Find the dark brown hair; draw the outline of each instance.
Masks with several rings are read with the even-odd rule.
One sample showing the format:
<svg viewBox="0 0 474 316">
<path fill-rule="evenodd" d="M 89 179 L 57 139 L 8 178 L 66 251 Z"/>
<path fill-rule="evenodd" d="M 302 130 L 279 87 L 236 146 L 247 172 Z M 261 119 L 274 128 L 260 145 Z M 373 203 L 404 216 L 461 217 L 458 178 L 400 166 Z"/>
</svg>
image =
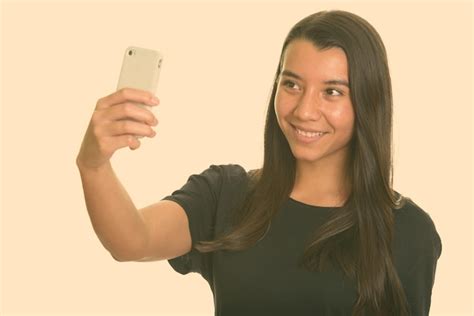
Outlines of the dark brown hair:
<svg viewBox="0 0 474 316">
<path fill-rule="evenodd" d="M 348 63 L 350 95 L 355 115 L 353 136 L 350 142 L 349 158 L 347 162 L 347 176 L 351 189 L 349 196 L 342 207 L 332 211 L 327 222 L 314 231 L 299 263 L 310 271 L 320 271 L 337 265 L 347 277 L 355 281 L 357 285 L 358 298 L 353 308 L 353 315 L 409 315 L 407 300 L 393 261 L 392 244 L 394 236 L 394 211 L 402 207 L 407 200 L 393 190 L 392 139 L 392 99 L 391 82 L 385 48 L 377 31 L 364 19 L 347 11 L 333 10 L 317 12 L 306 17 L 293 26 L 283 44 L 268 106 L 264 134 L 264 158 L 263 167 L 249 172 L 248 192 L 234 213 L 232 229 L 211 241 L 201 241 L 194 247 L 201 252 L 209 252 L 219 250 L 242 250 L 251 247 L 260 240 L 270 226 L 272 217 L 288 199 L 295 182 L 295 160 L 288 143 L 278 124 L 274 108 L 274 102 L 285 49 L 294 39 L 304 39 L 310 41 L 319 49 L 337 47 L 344 50 Z"/>
</svg>

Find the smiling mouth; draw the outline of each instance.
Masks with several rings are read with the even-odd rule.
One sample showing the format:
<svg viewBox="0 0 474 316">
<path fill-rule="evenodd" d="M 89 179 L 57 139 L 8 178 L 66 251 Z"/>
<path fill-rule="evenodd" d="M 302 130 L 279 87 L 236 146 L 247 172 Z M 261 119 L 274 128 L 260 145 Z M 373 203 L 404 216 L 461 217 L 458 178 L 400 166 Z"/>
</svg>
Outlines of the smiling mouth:
<svg viewBox="0 0 474 316">
<path fill-rule="evenodd" d="M 302 144 L 306 145 L 310 145 L 316 143 L 318 143 L 320 139 L 324 137 L 324 135 L 329 134 L 326 132 L 319 132 L 321 131 L 310 133 L 312 132 L 305 132 L 298 129 L 292 125 L 293 135 L 293 139 L 299 143 Z"/>
<path fill-rule="evenodd" d="M 327 134 L 327 132 L 319 131 L 311 132 L 302 130 L 293 125 L 291 125 L 296 132 L 300 135 L 307 137 L 313 137 L 322 136 L 325 134 Z"/>
</svg>

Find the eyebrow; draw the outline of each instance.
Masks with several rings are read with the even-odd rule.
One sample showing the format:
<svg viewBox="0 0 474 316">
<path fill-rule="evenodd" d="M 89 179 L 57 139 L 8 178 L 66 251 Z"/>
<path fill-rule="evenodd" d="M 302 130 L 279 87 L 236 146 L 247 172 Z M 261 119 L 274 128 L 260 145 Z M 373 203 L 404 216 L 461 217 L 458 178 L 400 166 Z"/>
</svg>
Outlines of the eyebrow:
<svg viewBox="0 0 474 316">
<path fill-rule="evenodd" d="M 323 82 L 326 84 L 332 84 L 339 85 L 343 85 L 349 88 L 349 83 L 345 80 L 335 79 L 331 79 L 333 80 L 327 80 Z M 283 75 L 290 77 L 292 77 L 297 79 L 302 80 L 302 77 L 291 71 L 287 70 L 284 70 L 280 73 Z"/>
</svg>

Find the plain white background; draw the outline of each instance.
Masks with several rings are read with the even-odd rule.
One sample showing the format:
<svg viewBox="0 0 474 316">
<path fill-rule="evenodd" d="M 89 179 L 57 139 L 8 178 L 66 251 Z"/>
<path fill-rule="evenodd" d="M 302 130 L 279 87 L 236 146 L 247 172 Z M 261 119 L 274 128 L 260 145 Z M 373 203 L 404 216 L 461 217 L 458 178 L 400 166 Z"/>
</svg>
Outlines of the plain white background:
<svg viewBox="0 0 474 316">
<path fill-rule="evenodd" d="M 438 265 L 430 315 L 472 315 L 472 105 L 472 5 L 468 2 L 320 2 L 172 2 L 81 2 L 53 3 L 9 1 L 2 3 L 2 235 L 2 315 L 213 315 L 213 299 L 209 285 L 197 274 L 179 275 L 166 262 L 136 263 L 116 263 L 98 241 L 88 218 L 75 159 L 97 99 L 114 92 L 125 48 L 130 45 L 159 49 L 165 55 L 158 91 L 161 104 L 155 111 L 159 121 L 156 138 L 143 140 L 139 151 L 121 149 L 112 158 L 114 169 L 139 209 L 159 200 L 184 184 L 190 174 L 199 173 L 211 164 L 238 163 L 248 169 L 258 167 L 263 160 L 263 130 L 266 107 L 283 40 L 292 26 L 303 17 L 323 9 L 344 9 L 358 14 L 370 22 L 380 33 L 387 49 L 393 84 L 394 112 L 395 188 L 412 199 L 430 214 L 442 239 L 443 251 Z"/>
</svg>

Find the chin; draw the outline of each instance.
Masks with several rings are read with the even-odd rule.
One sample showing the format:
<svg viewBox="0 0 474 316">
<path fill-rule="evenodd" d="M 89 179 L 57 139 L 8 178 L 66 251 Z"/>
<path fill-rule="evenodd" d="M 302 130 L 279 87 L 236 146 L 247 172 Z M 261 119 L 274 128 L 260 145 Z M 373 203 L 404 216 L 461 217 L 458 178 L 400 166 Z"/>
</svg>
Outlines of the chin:
<svg viewBox="0 0 474 316">
<path fill-rule="evenodd" d="M 300 148 L 294 149 L 296 148 L 291 148 L 292 153 L 296 160 L 302 162 L 309 163 L 316 162 L 320 160 L 326 156 L 322 154 L 317 150 L 316 150 L 309 148 Z"/>
</svg>

